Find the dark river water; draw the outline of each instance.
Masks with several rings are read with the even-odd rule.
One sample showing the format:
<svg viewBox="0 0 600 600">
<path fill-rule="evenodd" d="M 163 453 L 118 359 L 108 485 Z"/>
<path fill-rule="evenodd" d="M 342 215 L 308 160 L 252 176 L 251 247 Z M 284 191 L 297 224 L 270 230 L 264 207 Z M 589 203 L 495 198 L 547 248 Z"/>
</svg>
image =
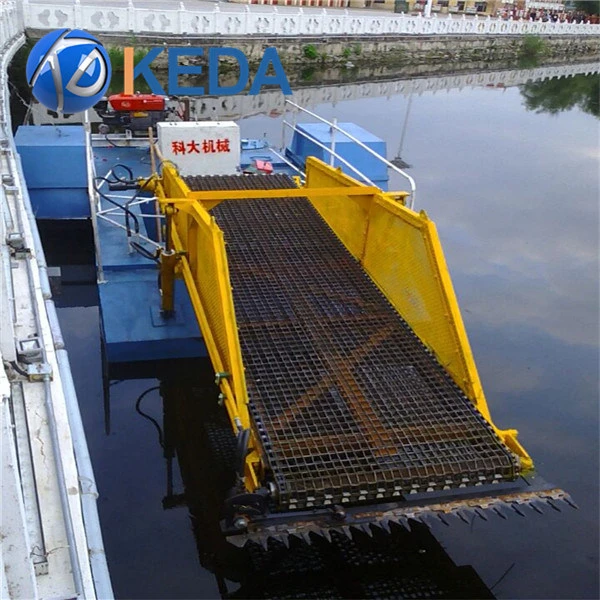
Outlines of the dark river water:
<svg viewBox="0 0 600 600">
<path fill-rule="evenodd" d="M 498 598 L 598 598 L 598 401 L 599 363 L 598 232 L 599 216 L 597 75 L 554 82 L 505 88 L 473 87 L 409 96 L 374 97 L 317 106 L 315 111 L 328 118 L 356 122 L 387 141 L 389 158 L 401 153 L 418 185 L 417 209 L 423 209 L 436 222 L 492 415 L 498 427 L 516 428 L 543 478 L 570 492 L 580 510 L 528 512 L 527 518 L 476 520 L 470 525 L 435 526 L 432 533 L 456 565 L 470 565 Z M 221 589 L 198 515 L 191 517 L 187 506 L 165 509 L 162 501 L 167 492 L 167 467 L 156 427 L 134 409 L 138 396 L 157 382 L 154 378 L 115 381 L 111 387 L 111 431 L 105 434 L 98 307 L 61 308 L 59 314 L 69 353 L 100 493 L 99 506 L 106 551 L 117 598 L 218 598 Z M 256 116 L 240 120 L 243 136 L 280 138 L 281 117 Z M 150 391 L 139 407 L 163 426 L 163 407 L 158 391 Z M 175 460 L 173 493 L 182 492 L 181 476 Z M 306 589 L 296 583 L 296 597 L 323 597 Z M 385 586 L 378 588 L 382 597 L 394 596 Z M 393 580 L 394 569 L 378 575 Z M 263 592 L 266 598 L 286 593 Z M 399 153 L 402 130 L 407 127 Z M 238 585 L 228 581 L 230 591 Z"/>
</svg>

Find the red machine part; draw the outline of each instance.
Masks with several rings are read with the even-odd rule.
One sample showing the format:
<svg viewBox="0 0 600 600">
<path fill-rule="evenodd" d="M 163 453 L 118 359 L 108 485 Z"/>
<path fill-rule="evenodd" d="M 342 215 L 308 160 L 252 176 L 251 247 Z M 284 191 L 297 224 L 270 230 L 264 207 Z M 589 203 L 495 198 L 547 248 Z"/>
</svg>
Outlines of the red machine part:
<svg viewBox="0 0 600 600">
<path fill-rule="evenodd" d="M 136 94 L 132 95 L 120 93 L 109 96 L 108 100 L 115 111 L 125 112 L 130 111 L 160 111 L 164 110 L 166 97 L 152 94 Z"/>
</svg>

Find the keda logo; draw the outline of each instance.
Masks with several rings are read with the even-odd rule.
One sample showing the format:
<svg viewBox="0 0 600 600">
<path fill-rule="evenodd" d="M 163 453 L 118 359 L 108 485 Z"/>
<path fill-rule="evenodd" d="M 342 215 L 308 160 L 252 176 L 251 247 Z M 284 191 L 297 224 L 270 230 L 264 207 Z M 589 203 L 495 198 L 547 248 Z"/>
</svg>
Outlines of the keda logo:
<svg viewBox="0 0 600 600">
<path fill-rule="evenodd" d="M 251 79 L 248 60 L 241 50 L 231 47 L 211 47 L 206 51 L 200 47 L 171 47 L 167 50 L 168 82 L 168 94 L 174 95 L 200 96 L 205 94 L 205 88 L 201 86 L 180 85 L 180 75 L 204 75 L 204 67 L 200 64 L 180 64 L 179 59 L 198 62 L 203 58 L 206 63 L 208 79 L 206 92 L 212 96 L 228 96 L 242 93 L 250 82 L 248 95 L 257 95 L 263 86 L 278 86 L 285 95 L 293 94 L 276 48 L 270 46 L 265 49 L 253 80 Z M 134 93 L 134 80 L 140 76 L 145 80 L 152 93 L 156 95 L 165 95 L 165 91 L 150 67 L 152 62 L 163 52 L 164 48 L 154 47 L 134 65 L 134 47 L 124 47 L 124 93 L 130 95 Z M 219 78 L 219 62 L 222 57 L 227 57 L 230 63 L 236 62 L 238 69 L 237 81 L 227 86 L 221 85 Z"/>
<path fill-rule="evenodd" d="M 108 55 L 102 44 L 87 32 L 80 30 L 61 29 L 51 32 L 39 40 L 31 50 L 26 66 L 26 77 L 36 99 L 49 109 L 63 113 L 77 113 L 91 108 L 105 93 L 110 83 L 111 67 Z"/>
</svg>

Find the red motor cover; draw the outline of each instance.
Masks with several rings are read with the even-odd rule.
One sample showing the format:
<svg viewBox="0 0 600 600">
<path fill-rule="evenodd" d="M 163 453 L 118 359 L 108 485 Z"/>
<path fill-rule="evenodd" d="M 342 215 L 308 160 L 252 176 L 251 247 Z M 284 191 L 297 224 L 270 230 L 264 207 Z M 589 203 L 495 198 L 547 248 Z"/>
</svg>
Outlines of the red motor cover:
<svg viewBox="0 0 600 600">
<path fill-rule="evenodd" d="M 129 95 L 121 93 L 109 96 L 109 101 L 114 110 L 123 112 L 132 111 L 160 111 L 164 110 L 166 97 L 152 94 L 139 94 Z"/>
</svg>

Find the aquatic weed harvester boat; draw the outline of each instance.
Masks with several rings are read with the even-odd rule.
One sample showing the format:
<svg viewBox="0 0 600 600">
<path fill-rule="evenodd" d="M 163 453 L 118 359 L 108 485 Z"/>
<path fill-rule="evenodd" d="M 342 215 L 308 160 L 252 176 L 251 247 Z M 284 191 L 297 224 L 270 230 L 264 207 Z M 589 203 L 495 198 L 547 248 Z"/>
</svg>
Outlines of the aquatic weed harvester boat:
<svg viewBox="0 0 600 600">
<path fill-rule="evenodd" d="M 557 510 L 559 501 L 572 502 L 562 491 L 537 483 L 531 458 L 517 440 L 516 430 L 500 430 L 494 425 L 481 386 L 435 228 L 425 213 L 411 210 L 415 187 L 409 192 L 384 192 L 308 155 L 302 180 L 288 175 L 182 175 L 173 164 L 162 164 L 162 174 L 149 181 L 167 218 L 167 248 L 161 255 L 161 278 L 165 283 L 178 274 L 186 283 L 238 443 L 238 487 L 225 504 L 224 527 L 236 542 L 298 535 L 309 541 L 312 533 L 328 537 L 331 527 L 350 533 L 351 526 L 370 534 L 373 525 L 387 529 L 392 522 L 485 518 L 487 513 L 523 515 L 524 505 L 539 511 L 542 503 Z M 293 127 L 296 136 L 287 155 L 293 158 L 294 145 L 323 146 L 317 128 Z M 369 159 L 375 154 L 355 136 L 327 122 L 319 130 L 338 133 L 338 151 L 343 140 L 357 145 Z M 333 150 L 333 157 L 344 161 L 343 153 Z"/>
<path fill-rule="evenodd" d="M 150 140 L 151 160 L 124 178 L 115 176 L 119 169 L 107 166 L 111 151 L 121 162 L 140 153 L 139 141 L 120 137 L 124 149 L 109 148 L 100 135 L 88 149 L 89 163 L 95 155 L 95 183 L 91 213 L 96 236 L 104 339 L 108 360 L 133 360 L 153 343 L 152 358 L 177 356 L 185 345 L 185 326 L 198 325 L 236 442 L 237 482 L 223 505 L 222 530 L 238 546 L 251 539 L 265 545 L 270 537 L 288 544 L 291 534 L 310 542 L 315 534 L 330 540 L 333 529 L 351 536 L 354 528 L 367 534 L 415 519 L 425 523 L 500 518 L 574 504 L 566 493 L 541 481 L 514 429 L 501 430 L 493 423 L 471 351 L 435 226 L 426 213 L 413 210 L 416 190 L 413 178 L 386 160 L 382 141 L 354 124 L 331 123 L 289 101 L 290 109 L 310 117 L 317 123 L 283 123 L 294 132 L 289 148 L 279 151 L 260 141 L 240 140 L 238 125 L 230 122 L 157 122 L 158 142 Z M 408 179 L 408 191 L 386 192 L 388 168 Z M 133 319 L 146 319 L 140 334 L 128 324 Z M 158 267 L 160 292 L 155 289 Z"/>
</svg>

